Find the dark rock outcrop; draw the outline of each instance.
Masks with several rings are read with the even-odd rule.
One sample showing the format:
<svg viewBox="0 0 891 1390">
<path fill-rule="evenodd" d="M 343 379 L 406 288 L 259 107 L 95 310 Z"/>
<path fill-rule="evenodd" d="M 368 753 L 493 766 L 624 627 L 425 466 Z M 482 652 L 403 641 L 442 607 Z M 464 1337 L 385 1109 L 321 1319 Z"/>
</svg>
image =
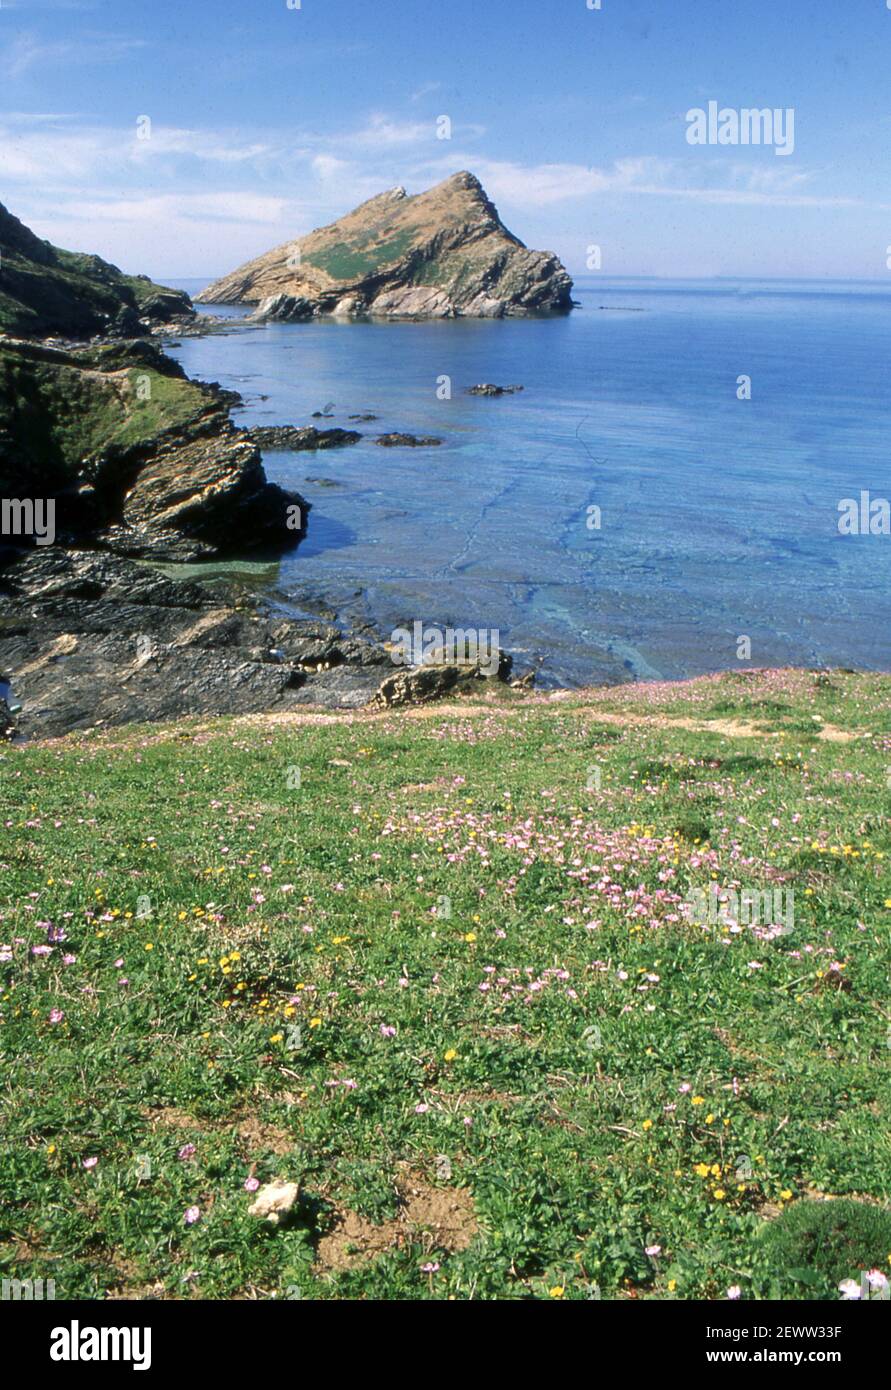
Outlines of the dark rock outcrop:
<svg viewBox="0 0 891 1390">
<path fill-rule="evenodd" d="M 379 645 L 358 635 L 346 635 L 324 619 L 290 619 L 272 614 L 266 605 L 225 584 L 214 586 L 169 579 L 156 570 L 112 554 L 36 548 L 18 555 L 0 573 L 0 669 L 10 672 L 21 709 L 17 730 L 27 737 L 60 735 L 75 729 L 188 716 L 250 713 L 302 704 L 349 707 L 363 704 L 372 696 L 390 659 Z M 0 706 L 0 738 L 12 723 L 4 723 L 4 706 Z"/>
<path fill-rule="evenodd" d="M 172 560 L 207 558 L 246 551 L 281 549 L 295 544 L 304 535 L 308 502 L 267 481 L 259 450 L 229 419 L 231 396 L 218 388 L 189 380 L 180 367 L 149 342 L 133 342 L 67 350 L 7 338 L 0 341 L 0 497 L 41 497 L 54 501 L 56 538 L 61 544 L 98 545 L 126 554 Z"/>
<path fill-rule="evenodd" d="M 357 443 L 362 437 L 358 431 L 335 428 L 320 430 L 311 426 L 300 427 L 287 425 L 255 427 L 244 431 L 245 437 L 257 446 L 271 450 L 294 451 L 315 450 L 346 446 Z"/>
<path fill-rule="evenodd" d="M 60 336 L 85 339 L 96 335 L 134 337 L 163 325 L 185 323 L 196 318 L 188 294 L 157 285 L 145 276 L 129 276 L 97 256 L 68 252 L 40 239 L 0 203 L 0 332 L 13 335 Z"/>
<path fill-rule="evenodd" d="M 474 396 L 495 397 L 507 394 L 514 394 L 524 390 L 523 385 L 516 385 L 502 386 L 489 383 L 482 383 L 469 388 L 466 393 Z"/>
<path fill-rule="evenodd" d="M 258 303 L 257 319 L 304 320 L 311 316 L 413 318 L 494 317 L 568 311 L 573 307 L 571 277 L 554 254 L 530 250 L 506 228 L 478 180 L 465 170 L 420 194 L 409 197 L 401 186 L 376 196 L 332 224 L 268 252 L 214 282 L 197 297 L 204 303 Z"/>
<path fill-rule="evenodd" d="M 478 682 L 493 679 L 507 683 L 512 667 L 512 657 L 501 651 L 498 655 L 498 667 L 494 675 L 478 663 L 431 663 L 397 671 L 382 682 L 374 698 L 374 705 L 388 707 L 424 703 L 452 694 L 463 693 L 474 688 Z"/>
</svg>

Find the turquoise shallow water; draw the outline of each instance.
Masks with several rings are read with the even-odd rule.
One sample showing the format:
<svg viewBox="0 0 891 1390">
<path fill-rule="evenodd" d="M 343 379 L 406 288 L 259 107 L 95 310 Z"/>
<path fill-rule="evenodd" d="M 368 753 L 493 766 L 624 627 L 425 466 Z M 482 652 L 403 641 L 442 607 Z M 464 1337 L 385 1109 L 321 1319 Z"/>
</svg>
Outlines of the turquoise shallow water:
<svg viewBox="0 0 891 1390">
<path fill-rule="evenodd" d="M 235 417 L 241 424 L 308 423 L 311 412 L 333 402 L 333 424 L 347 427 L 349 414 L 373 410 L 380 417 L 357 447 L 311 454 L 265 454 L 268 475 L 301 491 L 313 503 L 307 540 L 281 563 L 277 583 L 290 593 L 315 592 L 345 613 L 367 616 L 385 630 L 414 621 L 496 630 L 522 663 L 543 658 L 544 682 L 568 684 L 625 676 L 678 678 L 741 664 L 850 665 L 891 668 L 891 537 L 839 535 L 837 502 L 867 489 L 875 496 L 891 496 L 887 376 L 891 353 L 891 287 L 866 284 L 606 281 L 593 277 L 575 286 L 583 307 L 565 319 L 378 324 L 320 323 L 241 329 L 234 309 L 232 334 L 185 340 L 173 351 L 189 373 L 239 389 L 247 404 Z M 441 436 L 439 449 L 382 449 L 372 436 L 393 429 Z M 522 394 L 495 399 L 469 397 L 464 389 L 479 381 L 524 384 Z M 752 400 L 737 400 L 737 377 L 752 378 Z M 740 636 L 751 639 L 751 662 L 737 661 Z M 601 507 L 601 530 L 588 529 L 588 507 Z M 437 399 L 437 381 L 451 378 L 452 399 Z"/>
</svg>

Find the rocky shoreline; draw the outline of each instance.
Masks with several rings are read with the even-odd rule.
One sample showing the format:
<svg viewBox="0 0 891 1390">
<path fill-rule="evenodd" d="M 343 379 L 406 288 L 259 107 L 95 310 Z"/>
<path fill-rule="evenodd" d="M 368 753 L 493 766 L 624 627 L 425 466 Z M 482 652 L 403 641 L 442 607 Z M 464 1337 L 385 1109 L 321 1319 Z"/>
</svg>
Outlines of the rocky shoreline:
<svg viewBox="0 0 891 1390">
<path fill-rule="evenodd" d="M 455 693 L 490 675 L 478 665 L 395 666 L 383 638 L 361 622 L 338 624 L 337 615 L 314 597 L 254 593 L 232 580 L 192 578 L 170 578 L 157 566 L 248 557 L 274 560 L 304 537 L 310 505 L 302 496 L 267 481 L 260 448 L 316 451 L 353 445 L 363 437 L 355 430 L 287 425 L 238 429 L 229 418 L 238 394 L 192 379 L 152 341 L 109 340 L 67 345 L 0 336 L 0 496 L 45 493 L 55 505 L 56 529 L 52 545 L 28 544 L 25 536 L 0 540 L 0 676 L 11 683 L 10 703 L 0 697 L 0 738 L 55 737 L 76 730 L 197 715 L 233 715 L 311 704 L 329 708 L 411 704 Z M 437 438 L 396 433 L 377 437 L 379 445 L 417 447 L 442 443 Z M 511 659 L 502 654 L 495 679 L 508 680 Z"/>
<path fill-rule="evenodd" d="M 308 595 L 296 603 L 290 595 L 252 593 L 232 579 L 205 582 L 198 562 L 252 558 L 274 561 L 305 538 L 310 503 L 266 479 L 261 449 L 318 451 L 354 445 L 363 437 L 359 430 L 290 425 L 238 428 L 229 417 L 238 393 L 189 378 L 158 340 L 228 329 L 227 322 L 198 320 L 187 295 L 123 273 L 95 257 L 76 256 L 40 241 L 0 206 L 0 250 L 9 306 L 0 334 L 0 738 L 54 737 L 74 730 L 187 716 L 253 713 L 302 703 L 351 709 L 369 702 L 396 705 L 432 699 L 489 676 L 479 664 L 396 665 L 382 638 L 358 621 L 345 630 L 327 606 Z M 385 448 L 439 446 L 441 439 L 396 431 L 373 438 Z M 170 578 L 159 565 L 196 565 L 195 578 Z M 511 659 L 501 656 L 495 678 L 507 680 Z M 349 418 L 368 423 L 377 417 L 367 412 Z"/>
</svg>

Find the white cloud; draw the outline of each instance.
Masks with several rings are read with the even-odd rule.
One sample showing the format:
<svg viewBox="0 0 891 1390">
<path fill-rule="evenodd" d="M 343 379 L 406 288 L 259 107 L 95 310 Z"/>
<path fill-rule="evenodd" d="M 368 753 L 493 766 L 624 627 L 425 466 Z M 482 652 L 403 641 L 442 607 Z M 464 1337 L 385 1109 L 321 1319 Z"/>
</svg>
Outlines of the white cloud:
<svg viewBox="0 0 891 1390">
<path fill-rule="evenodd" d="M 138 39 L 121 39 L 110 36 L 94 35 L 75 40 L 42 41 L 32 33 L 19 33 L 8 44 L 0 69 L 8 80 L 14 80 L 24 75 L 36 66 L 42 68 L 73 64 L 84 66 L 118 61 L 134 51 L 146 47 L 146 41 Z"/>
</svg>

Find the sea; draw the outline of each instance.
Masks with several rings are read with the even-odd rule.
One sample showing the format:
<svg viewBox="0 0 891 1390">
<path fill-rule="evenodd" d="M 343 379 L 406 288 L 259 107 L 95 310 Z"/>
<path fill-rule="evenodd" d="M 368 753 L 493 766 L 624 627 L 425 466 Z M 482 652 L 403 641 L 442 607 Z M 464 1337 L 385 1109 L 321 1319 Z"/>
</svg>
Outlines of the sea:
<svg viewBox="0 0 891 1390">
<path fill-rule="evenodd" d="M 360 429 L 364 438 L 355 446 L 312 453 L 263 452 L 267 475 L 311 502 L 306 539 L 283 559 L 234 565 L 244 581 L 275 592 L 297 613 L 314 597 L 348 621 L 369 622 L 385 636 L 412 624 L 478 630 L 513 654 L 517 671 L 537 668 L 539 685 L 568 687 L 621 680 L 678 679 L 729 668 L 775 666 L 891 668 L 891 535 L 840 532 L 840 508 L 848 498 L 876 517 L 891 494 L 891 282 L 605 279 L 592 275 L 575 283 L 579 307 L 566 317 L 490 321 L 362 322 L 250 325 L 241 306 L 206 306 L 228 320 L 225 332 L 179 340 L 170 350 L 190 375 L 238 390 L 245 404 L 232 414 L 239 425 L 306 424 Z M 374 438 L 390 430 L 440 437 L 439 447 L 383 448 Z M 466 391 L 480 382 L 523 386 L 523 391 L 489 399 Z M 378 417 L 367 424 L 348 419 L 364 412 Z M 202 281 L 175 282 L 195 294 Z"/>
</svg>

